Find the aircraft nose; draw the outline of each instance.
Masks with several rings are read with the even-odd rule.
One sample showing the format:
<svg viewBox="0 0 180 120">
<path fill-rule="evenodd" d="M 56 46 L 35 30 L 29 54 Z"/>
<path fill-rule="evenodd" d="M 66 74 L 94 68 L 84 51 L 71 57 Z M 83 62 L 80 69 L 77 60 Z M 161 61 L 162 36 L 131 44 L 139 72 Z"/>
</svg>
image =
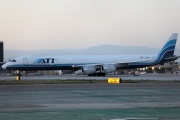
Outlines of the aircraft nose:
<svg viewBox="0 0 180 120">
<path fill-rule="evenodd" d="M 5 63 L 3 66 L 2 64 L 2 68 L 5 70 L 7 66 Z"/>
</svg>

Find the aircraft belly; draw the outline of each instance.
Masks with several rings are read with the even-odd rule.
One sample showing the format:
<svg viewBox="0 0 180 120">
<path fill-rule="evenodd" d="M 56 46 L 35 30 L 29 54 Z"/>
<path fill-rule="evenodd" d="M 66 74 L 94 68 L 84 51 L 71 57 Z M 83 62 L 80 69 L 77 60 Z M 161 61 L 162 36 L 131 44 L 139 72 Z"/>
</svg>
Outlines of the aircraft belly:
<svg viewBox="0 0 180 120">
<path fill-rule="evenodd" d="M 30 65 L 26 66 L 22 66 L 18 65 L 20 66 L 9 66 L 5 69 L 10 70 L 16 70 L 25 71 L 40 70 L 69 70 L 76 69 L 71 67 L 73 66 L 59 66 L 55 65 L 57 66 L 51 65 L 44 66 L 43 64 L 43 66 L 37 65 L 39 66 Z"/>
</svg>

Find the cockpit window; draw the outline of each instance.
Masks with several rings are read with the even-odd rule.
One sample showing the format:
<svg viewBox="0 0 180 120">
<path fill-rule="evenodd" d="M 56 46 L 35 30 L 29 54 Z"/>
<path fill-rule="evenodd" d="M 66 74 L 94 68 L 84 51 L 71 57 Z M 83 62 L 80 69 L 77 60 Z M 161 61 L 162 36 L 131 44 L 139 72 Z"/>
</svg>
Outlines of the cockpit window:
<svg viewBox="0 0 180 120">
<path fill-rule="evenodd" d="M 16 62 L 16 60 L 14 59 L 10 59 L 9 62 Z"/>
</svg>

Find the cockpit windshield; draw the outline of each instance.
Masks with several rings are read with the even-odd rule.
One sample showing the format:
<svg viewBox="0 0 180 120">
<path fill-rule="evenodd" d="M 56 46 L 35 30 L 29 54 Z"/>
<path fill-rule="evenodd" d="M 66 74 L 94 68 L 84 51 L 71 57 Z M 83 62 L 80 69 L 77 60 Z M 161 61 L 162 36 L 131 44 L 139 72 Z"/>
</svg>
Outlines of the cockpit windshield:
<svg viewBox="0 0 180 120">
<path fill-rule="evenodd" d="M 10 59 L 9 62 L 16 62 L 16 60 L 14 59 Z"/>
</svg>

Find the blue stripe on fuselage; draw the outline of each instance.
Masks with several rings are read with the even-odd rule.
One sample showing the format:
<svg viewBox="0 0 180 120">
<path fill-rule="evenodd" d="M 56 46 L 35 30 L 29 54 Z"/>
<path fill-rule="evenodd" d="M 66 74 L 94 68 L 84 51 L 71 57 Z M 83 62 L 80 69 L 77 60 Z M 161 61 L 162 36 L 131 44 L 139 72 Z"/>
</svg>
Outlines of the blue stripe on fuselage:
<svg viewBox="0 0 180 120">
<path fill-rule="evenodd" d="M 167 47 L 171 45 L 175 45 L 177 40 L 178 39 L 173 39 L 169 41 L 163 46 L 162 50 Z"/>
<path fill-rule="evenodd" d="M 168 51 L 173 51 L 174 51 L 175 47 L 175 45 L 171 45 L 173 46 L 170 46 L 166 48 L 158 54 L 158 55 L 154 63 L 157 64 L 165 57 L 167 56 L 165 56 Z M 175 52 L 171 52 L 173 53 Z"/>
</svg>

